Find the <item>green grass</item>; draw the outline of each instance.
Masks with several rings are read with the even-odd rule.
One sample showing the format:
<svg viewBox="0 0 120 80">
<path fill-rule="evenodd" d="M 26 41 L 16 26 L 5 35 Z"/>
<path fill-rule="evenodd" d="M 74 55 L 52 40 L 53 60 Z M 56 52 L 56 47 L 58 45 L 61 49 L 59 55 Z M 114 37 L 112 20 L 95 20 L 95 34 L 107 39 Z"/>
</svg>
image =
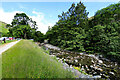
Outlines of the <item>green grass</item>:
<svg viewBox="0 0 120 80">
<path fill-rule="evenodd" d="M 0 46 L 4 44 L 8 43 L 15 41 L 18 41 L 16 40 L 6 40 L 6 43 L 3 42 L 5 41 L 2 41 L 2 44 L 0 40 Z"/>
<path fill-rule="evenodd" d="M 5 26 L 6 28 L 6 23 L 0 21 L 0 32 L 5 33 L 9 32 L 8 31 L 7 27 L 6 29 Z"/>
<path fill-rule="evenodd" d="M 58 62 L 53 58 L 55 57 L 51 57 L 47 54 L 43 52 L 45 51 L 43 49 L 38 47 L 34 42 L 26 40 L 23 40 L 21 41 L 2 54 L 2 78 L 73 78 L 74 76 L 71 72 L 64 70 L 62 64 Z"/>
<path fill-rule="evenodd" d="M 0 80 L 1 80 L 2 76 L 2 55 L 0 55 Z"/>
</svg>

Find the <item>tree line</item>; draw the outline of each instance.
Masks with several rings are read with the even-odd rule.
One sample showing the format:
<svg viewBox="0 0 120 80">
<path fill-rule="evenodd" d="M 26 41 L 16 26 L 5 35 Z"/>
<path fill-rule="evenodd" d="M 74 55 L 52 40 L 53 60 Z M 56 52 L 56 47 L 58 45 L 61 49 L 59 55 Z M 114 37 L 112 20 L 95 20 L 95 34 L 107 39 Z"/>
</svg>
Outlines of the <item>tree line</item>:
<svg viewBox="0 0 120 80">
<path fill-rule="evenodd" d="M 79 2 L 76 6 L 74 2 L 70 7 L 67 12 L 62 12 L 62 14 L 60 15 L 58 15 L 59 20 L 53 27 L 48 30 L 45 36 L 49 41 L 49 43 L 54 44 L 52 45 L 58 46 L 64 49 L 74 51 L 90 53 L 98 53 L 102 54 L 107 55 L 107 57 L 116 59 L 120 60 L 120 3 L 115 4 L 111 4 L 111 5 L 107 7 L 97 11 L 93 17 L 89 18 L 88 17 L 89 12 L 86 11 L 86 8 L 82 2 Z"/>
</svg>

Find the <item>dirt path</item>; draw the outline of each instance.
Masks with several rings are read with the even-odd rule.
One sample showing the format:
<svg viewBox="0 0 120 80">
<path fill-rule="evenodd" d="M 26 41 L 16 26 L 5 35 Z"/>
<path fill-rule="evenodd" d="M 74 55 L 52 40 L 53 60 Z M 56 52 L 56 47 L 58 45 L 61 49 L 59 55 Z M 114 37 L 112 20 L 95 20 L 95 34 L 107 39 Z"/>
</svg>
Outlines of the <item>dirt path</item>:
<svg viewBox="0 0 120 80">
<path fill-rule="evenodd" d="M 0 54 L 1 54 L 5 51 L 10 48 L 14 45 L 20 41 L 21 40 L 17 41 L 5 44 L 1 46 L 0 47 Z"/>
</svg>

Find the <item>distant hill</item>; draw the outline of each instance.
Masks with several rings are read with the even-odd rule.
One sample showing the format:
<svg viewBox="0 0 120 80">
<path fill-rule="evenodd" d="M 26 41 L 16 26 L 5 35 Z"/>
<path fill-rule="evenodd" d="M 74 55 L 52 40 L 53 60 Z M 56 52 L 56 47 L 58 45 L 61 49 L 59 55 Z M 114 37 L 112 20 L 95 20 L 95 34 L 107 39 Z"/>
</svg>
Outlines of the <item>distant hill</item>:
<svg viewBox="0 0 120 80">
<path fill-rule="evenodd" d="M 87 19 L 90 20 L 94 19 L 94 16 L 93 16 L 89 18 Z"/>
<path fill-rule="evenodd" d="M 1 34 L 5 34 L 9 31 L 8 30 L 6 27 L 7 23 L 0 21 L 0 36 L 1 38 Z"/>
</svg>

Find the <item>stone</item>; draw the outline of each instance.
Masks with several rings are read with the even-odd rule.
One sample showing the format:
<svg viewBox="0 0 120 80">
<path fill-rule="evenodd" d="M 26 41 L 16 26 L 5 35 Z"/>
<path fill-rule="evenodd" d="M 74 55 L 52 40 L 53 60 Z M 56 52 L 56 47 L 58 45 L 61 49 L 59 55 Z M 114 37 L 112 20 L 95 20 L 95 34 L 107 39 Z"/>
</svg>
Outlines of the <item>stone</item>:
<svg viewBox="0 0 120 80">
<path fill-rule="evenodd" d="M 73 60 L 73 57 L 71 57 L 71 60 Z"/>
<path fill-rule="evenodd" d="M 69 56 L 66 58 L 69 59 L 71 57 Z"/>
<path fill-rule="evenodd" d="M 62 59 L 65 61 L 66 61 L 66 59 Z"/>
<path fill-rule="evenodd" d="M 83 53 L 78 53 L 81 55 L 83 55 Z"/>
<path fill-rule="evenodd" d="M 81 70 L 84 71 L 84 68 L 82 66 Z"/>
<path fill-rule="evenodd" d="M 92 58 L 91 62 L 94 63 L 93 59 Z"/>
<path fill-rule="evenodd" d="M 57 57 L 56 59 L 60 60 L 58 59 L 61 59 Z"/>
<path fill-rule="evenodd" d="M 51 57 L 55 57 L 55 55 L 50 55 Z"/>
<path fill-rule="evenodd" d="M 78 61 L 79 60 L 75 60 L 76 64 Z"/>
<path fill-rule="evenodd" d="M 40 46 L 43 46 L 45 44 L 43 43 L 42 42 Z"/>
<path fill-rule="evenodd" d="M 94 63 L 93 66 L 96 66 Z"/>
<path fill-rule="evenodd" d="M 100 58 L 104 57 L 102 56 L 104 55 L 99 55 Z"/>
<path fill-rule="evenodd" d="M 94 68 L 92 67 L 94 66 L 90 65 L 91 68 Z"/>
<path fill-rule="evenodd" d="M 71 68 L 73 68 L 71 64 L 70 67 Z"/>
<path fill-rule="evenodd" d="M 96 69 L 102 72 L 103 70 L 100 68 Z"/>
<path fill-rule="evenodd" d="M 101 76 L 99 75 L 97 75 L 92 77 L 96 78 L 101 78 Z"/>
<path fill-rule="evenodd" d="M 115 61 L 115 66 L 117 66 L 117 63 Z"/>
<path fill-rule="evenodd" d="M 88 72 L 90 69 L 87 69 Z"/>
<path fill-rule="evenodd" d="M 106 67 L 108 66 L 106 64 L 102 64 Z"/>
<path fill-rule="evenodd" d="M 79 65 L 80 66 L 81 66 L 80 62 Z"/>
<path fill-rule="evenodd" d="M 114 72 L 109 72 L 110 74 L 115 75 Z"/>
<path fill-rule="evenodd" d="M 96 72 L 92 73 L 94 74 L 98 73 Z"/>
<path fill-rule="evenodd" d="M 98 60 L 99 63 L 103 63 L 103 61 L 102 60 Z"/>
<path fill-rule="evenodd" d="M 94 69 L 98 69 L 97 65 L 96 67 L 95 65 Z"/>
<path fill-rule="evenodd" d="M 59 62 L 62 63 L 63 63 L 62 59 L 59 59 Z"/>
<path fill-rule="evenodd" d="M 86 65 L 85 66 L 88 70 L 88 66 Z"/>
<path fill-rule="evenodd" d="M 63 63 L 67 66 L 70 66 L 66 63 Z"/>
</svg>

